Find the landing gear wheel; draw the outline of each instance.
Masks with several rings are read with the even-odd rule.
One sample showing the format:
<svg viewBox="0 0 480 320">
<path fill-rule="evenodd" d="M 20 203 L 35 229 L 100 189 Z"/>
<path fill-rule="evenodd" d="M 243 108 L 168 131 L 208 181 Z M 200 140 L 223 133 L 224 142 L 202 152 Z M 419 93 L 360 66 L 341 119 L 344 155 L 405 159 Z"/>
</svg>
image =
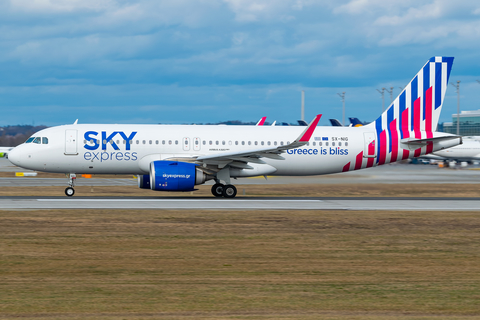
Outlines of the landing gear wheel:
<svg viewBox="0 0 480 320">
<path fill-rule="evenodd" d="M 213 185 L 211 189 L 212 194 L 216 197 L 223 197 L 224 185 L 220 183 L 217 183 Z"/>
<path fill-rule="evenodd" d="M 73 188 L 69 187 L 68 186 L 65 190 L 65 194 L 70 197 L 74 195 L 75 192 Z"/>
<path fill-rule="evenodd" d="M 237 190 L 235 186 L 233 185 L 225 185 L 223 189 L 223 196 L 226 198 L 234 198 L 236 196 L 237 192 Z"/>
</svg>

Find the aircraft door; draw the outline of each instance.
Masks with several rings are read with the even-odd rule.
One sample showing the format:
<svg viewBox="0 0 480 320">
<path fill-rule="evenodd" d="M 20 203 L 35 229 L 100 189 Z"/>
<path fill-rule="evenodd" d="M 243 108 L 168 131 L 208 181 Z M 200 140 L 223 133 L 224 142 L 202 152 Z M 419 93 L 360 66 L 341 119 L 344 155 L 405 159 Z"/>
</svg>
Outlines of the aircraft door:
<svg viewBox="0 0 480 320">
<path fill-rule="evenodd" d="M 364 153 L 363 153 L 365 158 L 372 158 L 376 157 L 377 148 L 376 147 L 376 141 L 375 143 L 376 136 L 374 132 L 365 132 L 364 135 Z"/>
<path fill-rule="evenodd" d="M 185 138 L 187 137 L 183 138 L 183 150 L 185 151 L 189 151 L 190 149 L 190 138 Z"/>
<path fill-rule="evenodd" d="M 78 154 L 77 149 L 77 130 L 73 129 L 67 129 L 65 132 L 65 155 L 76 155 Z"/>
<path fill-rule="evenodd" d="M 199 151 L 201 147 L 200 140 L 200 138 L 196 137 L 193 140 L 194 146 L 193 144 L 194 151 Z"/>
</svg>

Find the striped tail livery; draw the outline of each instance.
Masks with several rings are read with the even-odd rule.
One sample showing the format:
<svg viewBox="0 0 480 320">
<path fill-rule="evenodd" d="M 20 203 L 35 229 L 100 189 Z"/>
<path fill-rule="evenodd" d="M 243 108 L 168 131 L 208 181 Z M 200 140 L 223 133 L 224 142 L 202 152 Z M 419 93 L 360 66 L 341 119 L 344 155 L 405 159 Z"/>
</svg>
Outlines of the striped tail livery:
<svg viewBox="0 0 480 320">
<path fill-rule="evenodd" d="M 368 132 L 364 132 L 366 144 L 364 150 L 358 154 L 355 160 L 348 163 L 344 166 L 343 171 L 356 170 L 421 156 L 427 154 L 462 143 L 460 137 L 443 133 L 435 132 L 437 127 L 453 63 L 454 57 L 431 57 L 423 67 L 382 115 L 375 121 L 366 126 Z"/>
</svg>

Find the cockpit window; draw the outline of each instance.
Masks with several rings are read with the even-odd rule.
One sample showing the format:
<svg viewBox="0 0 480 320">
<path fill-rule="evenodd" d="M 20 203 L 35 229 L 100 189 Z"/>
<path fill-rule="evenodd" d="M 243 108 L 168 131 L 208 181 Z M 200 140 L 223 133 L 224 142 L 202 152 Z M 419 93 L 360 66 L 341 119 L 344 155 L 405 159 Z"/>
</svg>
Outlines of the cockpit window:
<svg viewBox="0 0 480 320">
<path fill-rule="evenodd" d="M 48 138 L 46 137 L 42 137 L 42 144 L 48 144 Z"/>
<path fill-rule="evenodd" d="M 31 137 L 27 139 L 25 143 L 30 143 L 36 138 L 33 137 Z"/>
<path fill-rule="evenodd" d="M 40 144 L 41 144 L 41 138 L 40 137 L 36 137 L 33 141 L 33 143 Z"/>
</svg>

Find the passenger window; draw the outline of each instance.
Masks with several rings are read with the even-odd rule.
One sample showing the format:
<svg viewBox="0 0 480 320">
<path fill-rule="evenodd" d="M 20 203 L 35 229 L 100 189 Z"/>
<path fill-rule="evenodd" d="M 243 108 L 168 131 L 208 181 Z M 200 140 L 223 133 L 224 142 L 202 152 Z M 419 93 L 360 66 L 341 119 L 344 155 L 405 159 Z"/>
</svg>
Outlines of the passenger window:
<svg viewBox="0 0 480 320">
<path fill-rule="evenodd" d="M 264 145 L 264 141 L 261 141 L 261 145 L 263 146 Z"/>
<path fill-rule="evenodd" d="M 330 143 L 326 142 L 326 146 L 329 146 L 329 144 Z"/>
<path fill-rule="evenodd" d="M 172 140 L 169 140 L 168 144 L 169 143 L 170 146 L 172 144 Z"/>
<path fill-rule="evenodd" d="M 203 145 L 206 145 L 206 141 L 204 139 L 203 141 Z"/>
<path fill-rule="evenodd" d="M 345 142 L 345 146 L 348 146 L 348 142 Z"/>
<path fill-rule="evenodd" d="M 160 144 L 159 143 L 159 140 L 156 140 L 156 145 Z"/>
<path fill-rule="evenodd" d="M 242 141 L 242 145 L 245 145 L 245 141 Z"/>
<path fill-rule="evenodd" d="M 175 144 L 178 145 L 178 140 L 175 140 Z"/>
<path fill-rule="evenodd" d="M 133 144 L 133 140 L 130 140 L 129 143 L 131 146 Z"/>
<path fill-rule="evenodd" d="M 47 137 L 43 137 L 42 140 L 42 144 L 48 144 L 48 138 Z"/>
<path fill-rule="evenodd" d="M 103 144 L 107 144 L 107 141 L 105 140 L 103 140 Z"/>
<path fill-rule="evenodd" d="M 188 146 L 188 140 L 184 140 L 186 146 L 187 144 Z"/>
<path fill-rule="evenodd" d="M 126 144 L 126 140 L 123 140 L 123 144 L 125 145 Z"/>
<path fill-rule="evenodd" d="M 309 146 L 309 142 L 308 141 L 306 145 Z"/>
<path fill-rule="evenodd" d="M 219 141 L 216 141 L 216 145 L 219 145 Z"/>
<path fill-rule="evenodd" d="M 274 146 L 277 146 L 277 141 L 274 141 Z"/>
<path fill-rule="evenodd" d="M 235 141 L 235 145 L 238 145 L 238 141 Z"/>
<path fill-rule="evenodd" d="M 319 146 L 322 146 L 322 142 L 319 142 Z"/>
<path fill-rule="evenodd" d="M 213 143 L 212 139 L 211 141 L 210 139 L 209 144 L 212 145 Z"/>
<path fill-rule="evenodd" d="M 258 143 L 259 142 L 255 141 L 255 145 L 258 145 Z"/>
<path fill-rule="evenodd" d="M 316 146 L 316 142 L 313 142 L 313 146 Z"/>
<path fill-rule="evenodd" d="M 30 143 L 36 138 L 33 137 L 31 137 L 27 139 L 25 143 Z"/>
<path fill-rule="evenodd" d="M 270 140 L 269 142 L 268 140 L 267 145 L 270 146 L 271 144 Z"/>
<path fill-rule="evenodd" d="M 118 140 L 117 139 L 116 144 L 120 144 L 120 141 Z"/>
<path fill-rule="evenodd" d="M 281 140 L 280 145 L 283 146 L 284 144 L 283 140 L 282 142 Z"/>
<path fill-rule="evenodd" d="M 162 141 L 162 145 L 165 145 L 165 142 L 167 141 L 163 140 Z"/>
<path fill-rule="evenodd" d="M 339 142 L 339 146 L 342 146 L 342 144 L 343 143 Z"/>
<path fill-rule="evenodd" d="M 335 142 L 332 142 L 332 146 L 335 146 Z"/>
<path fill-rule="evenodd" d="M 136 140 L 136 144 L 139 144 L 139 140 Z"/>
<path fill-rule="evenodd" d="M 199 141 L 197 140 L 195 140 L 195 145 L 199 145 Z"/>
<path fill-rule="evenodd" d="M 225 145 L 225 141 L 222 141 L 222 145 Z"/>
<path fill-rule="evenodd" d="M 152 140 L 149 140 L 149 144 L 151 145 L 152 144 Z"/>
<path fill-rule="evenodd" d="M 251 141 L 248 141 L 248 145 L 251 145 Z"/>
</svg>

